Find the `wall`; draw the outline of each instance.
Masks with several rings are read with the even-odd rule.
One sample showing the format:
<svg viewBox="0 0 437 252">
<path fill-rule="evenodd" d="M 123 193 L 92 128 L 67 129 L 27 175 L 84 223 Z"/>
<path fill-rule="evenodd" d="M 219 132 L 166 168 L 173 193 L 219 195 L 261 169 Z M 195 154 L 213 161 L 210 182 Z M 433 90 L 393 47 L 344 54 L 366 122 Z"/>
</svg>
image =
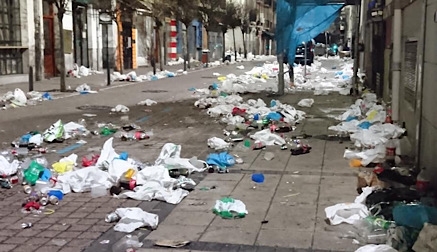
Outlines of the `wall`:
<svg viewBox="0 0 437 252">
<path fill-rule="evenodd" d="M 87 13 L 87 21 L 88 51 L 90 68 L 94 70 L 102 70 L 102 28 L 99 22 L 99 11 L 89 6 Z"/>
<path fill-rule="evenodd" d="M 437 131 L 437 118 L 435 115 L 435 109 L 437 106 L 437 101 L 436 97 L 437 91 L 436 79 L 437 67 L 437 51 L 435 46 L 437 38 L 437 25 L 434 21 L 434 15 L 437 10 L 437 0 L 428 0 L 426 16 L 425 51 L 423 74 L 423 97 L 421 123 L 421 128 L 420 163 L 421 167 L 426 167 L 430 170 L 433 177 L 434 186 L 437 186 L 437 168 L 436 164 L 437 162 L 436 153 Z"/>
<path fill-rule="evenodd" d="M 71 32 L 71 47 L 74 48 L 73 39 L 73 19 L 71 9 L 72 11 L 72 6 L 71 1 L 70 1 L 67 8 L 68 9 L 64 15 L 63 20 L 63 29 L 69 32 Z M 66 70 L 68 73 L 68 70 L 73 69 L 74 63 L 74 52 L 75 51 L 71 50 L 73 52 L 69 53 L 65 53 L 65 64 Z M 55 25 L 55 34 L 58 29 L 57 30 Z"/>
<path fill-rule="evenodd" d="M 150 17 L 142 15 L 138 15 L 136 19 L 136 21 L 135 25 L 137 29 L 137 40 L 136 38 L 137 53 L 136 58 L 137 56 L 137 63 L 139 67 L 142 66 L 147 66 L 149 65 L 148 61 L 148 57 L 149 51 L 151 47 L 151 40 L 153 25 L 153 21 Z"/>
<path fill-rule="evenodd" d="M 226 46 L 225 51 L 229 51 L 232 47 L 232 52 L 234 52 L 234 48 L 233 33 L 232 29 L 229 29 L 225 35 L 225 44 Z M 241 30 L 238 26 L 236 29 L 235 27 L 235 36 L 236 46 L 237 52 L 239 52 L 239 48 L 241 48 L 242 53 L 244 48 L 243 45 L 243 38 Z"/>
<path fill-rule="evenodd" d="M 421 24 L 422 10 L 421 1 L 415 1 L 410 5 L 405 8 L 402 13 L 402 52 L 401 57 L 402 61 L 401 72 L 400 97 L 400 123 L 405 122 L 406 128 L 408 132 L 408 137 L 402 143 L 401 149 L 404 155 L 409 155 L 414 156 L 413 149 L 415 145 L 416 129 L 416 120 L 415 122 L 416 115 L 414 106 L 405 100 L 405 94 L 406 96 L 405 87 L 406 83 L 404 83 L 403 78 L 406 69 L 404 59 L 405 54 L 404 49 L 404 45 L 406 41 L 419 40 L 421 35 Z"/>
</svg>

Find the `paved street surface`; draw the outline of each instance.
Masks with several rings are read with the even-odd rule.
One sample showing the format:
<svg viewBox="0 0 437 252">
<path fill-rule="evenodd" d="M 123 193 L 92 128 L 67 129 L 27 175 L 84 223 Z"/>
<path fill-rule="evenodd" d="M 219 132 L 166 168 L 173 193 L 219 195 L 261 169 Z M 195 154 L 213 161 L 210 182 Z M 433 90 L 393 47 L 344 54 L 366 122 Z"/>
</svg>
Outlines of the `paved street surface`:
<svg viewBox="0 0 437 252">
<path fill-rule="evenodd" d="M 63 251 L 85 251 L 89 252 L 112 251 L 111 246 L 126 234 L 112 230 L 114 224 L 104 222 L 105 215 L 120 207 L 140 207 L 145 211 L 159 215 L 159 225 L 156 230 L 140 229 L 132 233 L 139 236 L 144 248 L 136 250 L 142 252 L 181 251 L 353 251 L 358 247 L 349 239 L 341 238 L 352 228 L 348 225 L 330 226 L 325 221 L 325 207 L 344 202 L 353 202 L 356 195 L 356 179 L 354 171 L 342 157 L 345 148 L 350 143 L 326 140 L 327 127 L 336 123 L 319 109 L 346 108 L 354 101 L 351 97 L 332 94 L 325 96 L 314 96 L 309 92 L 299 92 L 279 98 L 281 102 L 295 106 L 303 98 L 313 98 L 315 102 L 312 108 L 303 109 L 309 117 L 299 125 L 293 135 L 307 134 L 313 136 L 306 141 L 313 147 L 311 153 L 292 157 L 289 150 L 282 150 L 277 146 L 270 146 L 263 150 L 243 150 L 238 146 L 231 152 L 242 158 L 245 162 L 230 168 L 229 174 L 193 174 L 192 178 L 200 184 L 178 206 L 157 201 L 145 202 L 127 199 L 117 199 L 107 196 L 93 199 L 89 193 L 68 193 L 58 206 L 50 207 L 55 212 L 50 214 L 27 214 L 20 211 L 25 195 L 20 185 L 10 189 L 0 189 L 0 203 L 2 207 L 0 222 L 0 251 Z M 155 162 L 164 143 L 170 142 L 182 145 L 182 158 L 196 156 L 203 160 L 213 150 L 207 149 L 207 139 L 214 136 L 222 137 L 224 126 L 193 105 L 195 100 L 188 89 L 192 87 L 203 88 L 213 83 L 213 72 L 240 74 L 263 62 L 245 62 L 246 70 L 237 70 L 235 65 L 193 71 L 185 76 L 141 83 L 124 83 L 101 91 L 97 94 L 77 95 L 45 102 L 39 105 L 0 111 L 1 138 L 4 149 L 14 139 L 31 130 L 42 131 L 58 119 L 68 122 L 86 118 L 88 129 L 95 130 L 97 122 L 110 122 L 117 125 L 127 124 L 123 115 L 109 113 L 110 108 L 118 104 L 124 104 L 132 110 L 128 113 L 129 120 L 147 130 L 153 129 L 154 135 L 151 139 L 137 142 L 124 142 L 114 139 L 114 149 L 119 152 L 126 151 L 131 156 L 143 162 Z M 211 213 L 215 202 L 226 195 L 245 202 L 249 214 L 245 218 L 225 220 Z M 98 153 L 107 137 L 88 137 L 85 145 L 73 151 L 80 157 L 92 153 Z M 180 249 L 159 248 L 153 245 L 155 240 L 186 240 L 192 243 Z M 265 182 L 253 190 L 250 175 L 255 172 L 265 174 Z M 71 145 L 78 140 L 70 140 L 63 143 L 48 145 L 49 149 L 58 150 Z M 244 95 L 245 99 L 252 98 L 262 98 L 268 105 L 272 98 L 263 93 Z M 136 106 L 138 102 L 148 98 L 159 102 L 152 107 Z M 60 159 L 61 155 L 51 152 L 45 156 L 51 163 Z M 263 158 L 266 151 L 274 153 L 275 159 L 268 161 Z M 20 228 L 23 222 L 31 222 L 33 226 L 27 229 Z M 83 117 L 84 113 L 96 113 L 97 117 Z M 85 105 L 90 105 L 82 111 L 77 108 Z M 199 188 L 215 188 L 208 190 L 199 190 Z"/>
</svg>

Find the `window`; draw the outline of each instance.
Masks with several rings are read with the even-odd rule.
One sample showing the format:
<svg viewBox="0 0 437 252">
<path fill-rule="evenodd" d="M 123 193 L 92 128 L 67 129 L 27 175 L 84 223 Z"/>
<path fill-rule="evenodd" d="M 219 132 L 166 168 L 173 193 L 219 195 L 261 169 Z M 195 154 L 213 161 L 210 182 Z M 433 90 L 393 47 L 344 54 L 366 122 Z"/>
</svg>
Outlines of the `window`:
<svg viewBox="0 0 437 252">
<path fill-rule="evenodd" d="M 19 0 L 2 0 L 0 3 L 0 46 L 21 46 L 21 34 L 20 15 L 20 11 Z"/>
<path fill-rule="evenodd" d="M 0 75 L 19 74 L 23 72 L 22 62 L 22 58 L 21 49 L 16 47 L 21 47 L 21 36 L 20 13 L 20 9 L 19 0 L 1 0 L 0 3 Z"/>
</svg>

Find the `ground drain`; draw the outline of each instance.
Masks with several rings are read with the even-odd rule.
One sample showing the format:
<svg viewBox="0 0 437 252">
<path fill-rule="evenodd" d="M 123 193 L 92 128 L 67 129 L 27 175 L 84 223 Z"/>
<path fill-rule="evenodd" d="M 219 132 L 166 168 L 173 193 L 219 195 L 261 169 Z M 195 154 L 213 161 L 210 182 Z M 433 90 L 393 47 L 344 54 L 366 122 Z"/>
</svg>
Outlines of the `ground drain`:
<svg viewBox="0 0 437 252">
<path fill-rule="evenodd" d="M 95 111 L 111 110 L 112 108 L 111 106 L 97 105 L 85 105 L 77 107 L 78 110 Z"/>
<path fill-rule="evenodd" d="M 163 90 L 144 90 L 141 92 L 148 93 L 164 93 L 169 91 Z"/>
</svg>

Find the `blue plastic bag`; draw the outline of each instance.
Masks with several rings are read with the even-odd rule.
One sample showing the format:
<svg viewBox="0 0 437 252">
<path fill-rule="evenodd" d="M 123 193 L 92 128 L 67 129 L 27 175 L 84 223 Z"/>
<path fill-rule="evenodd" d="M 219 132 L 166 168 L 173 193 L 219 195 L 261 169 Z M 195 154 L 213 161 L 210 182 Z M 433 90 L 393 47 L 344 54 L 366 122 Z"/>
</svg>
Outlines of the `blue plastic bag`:
<svg viewBox="0 0 437 252">
<path fill-rule="evenodd" d="M 363 129 L 369 129 L 372 124 L 370 122 L 366 121 L 365 121 L 361 123 L 357 126 Z"/>
<path fill-rule="evenodd" d="M 280 120 L 282 117 L 282 115 L 276 112 L 270 112 L 266 117 L 267 120 L 277 121 L 281 121 Z"/>
<path fill-rule="evenodd" d="M 437 225 L 437 208 L 423 205 L 398 205 L 393 210 L 393 218 L 397 225 L 409 227 L 421 230 L 425 222 L 430 224 Z"/>
<path fill-rule="evenodd" d="M 219 153 L 212 153 L 208 155 L 206 159 L 206 163 L 209 165 L 215 165 L 221 167 L 230 167 L 234 165 L 235 163 L 235 159 L 233 156 L 226 152 L 223 152 Z"/>
</svg>

